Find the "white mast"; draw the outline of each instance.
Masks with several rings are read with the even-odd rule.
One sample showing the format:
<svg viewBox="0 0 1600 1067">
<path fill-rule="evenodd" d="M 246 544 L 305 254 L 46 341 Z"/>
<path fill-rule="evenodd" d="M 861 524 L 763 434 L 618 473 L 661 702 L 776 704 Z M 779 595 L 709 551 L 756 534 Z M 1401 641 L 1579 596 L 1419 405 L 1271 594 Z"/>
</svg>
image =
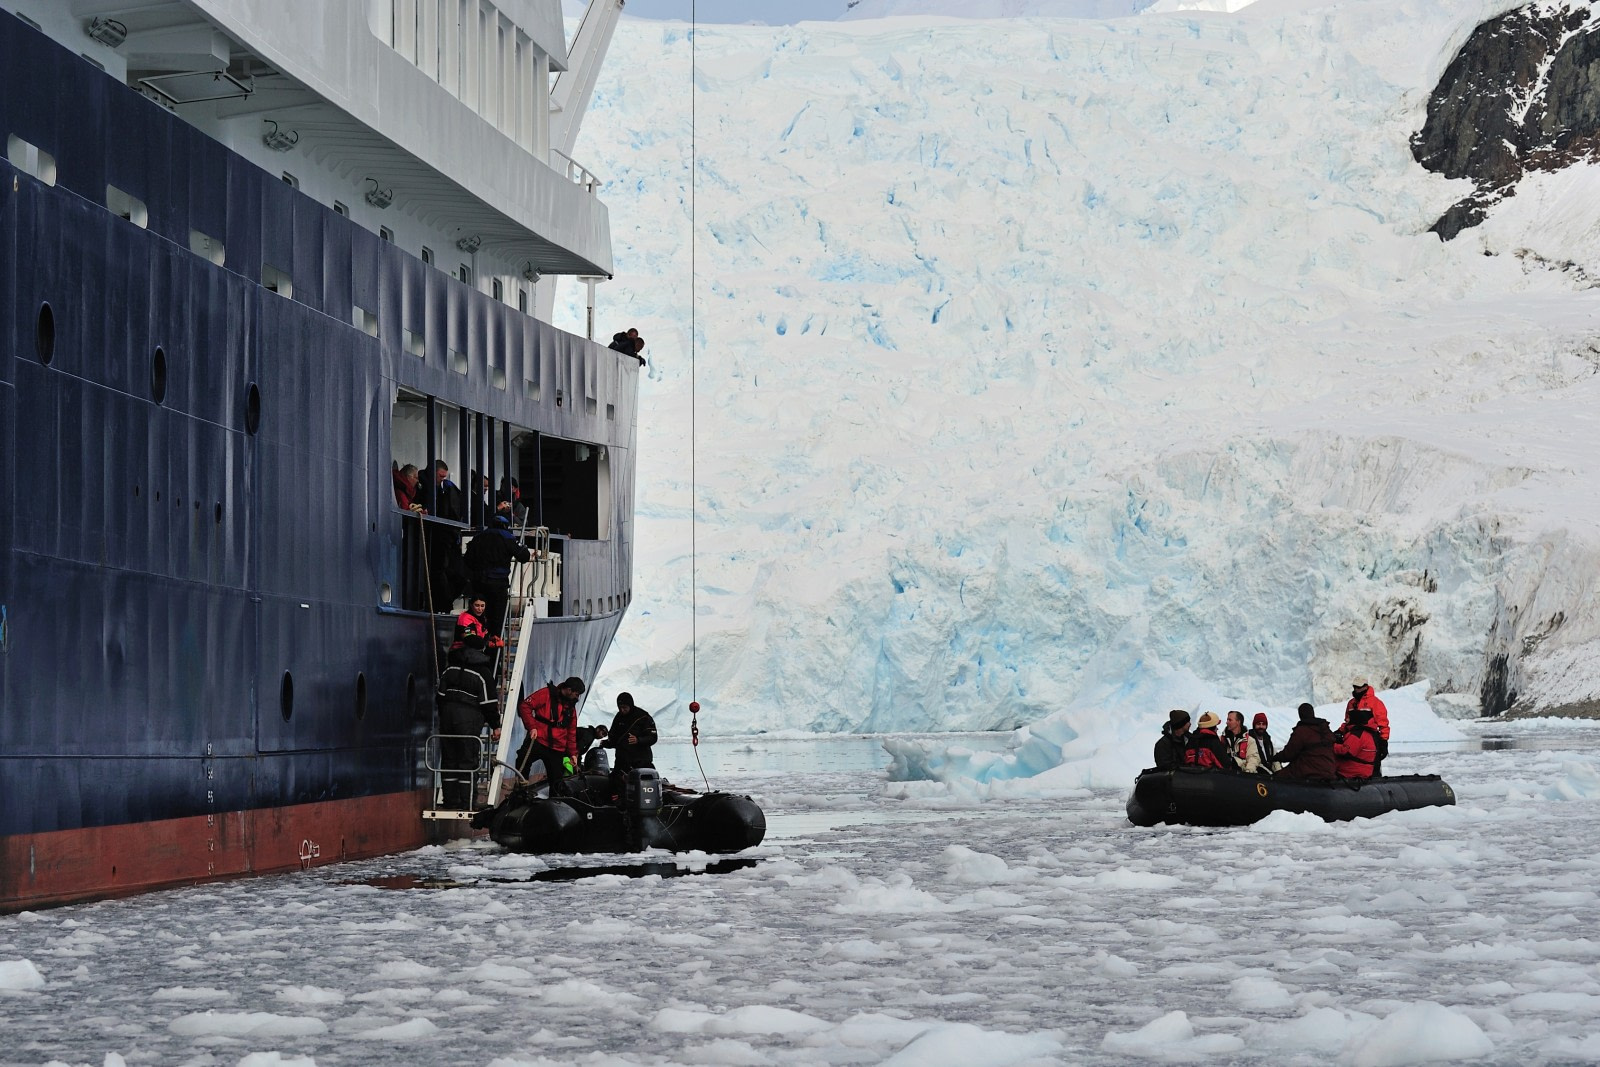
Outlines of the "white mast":
<svg viewBox="0 0 1600 1067">
<path fill-rule="evenodd" d="M 549 136 L 550 149 L 570 164 L 578 133 L 625 0 L 590 0 L 568 52 L 567 69 L 557 74 L 551 86 Z M 553 277 L 545 284 L 536 286 L 536 318 L 550 322 L 554 313 L 555 281 Z M 592 294 L 590 298 L 592 320 Z"/>
</svg>

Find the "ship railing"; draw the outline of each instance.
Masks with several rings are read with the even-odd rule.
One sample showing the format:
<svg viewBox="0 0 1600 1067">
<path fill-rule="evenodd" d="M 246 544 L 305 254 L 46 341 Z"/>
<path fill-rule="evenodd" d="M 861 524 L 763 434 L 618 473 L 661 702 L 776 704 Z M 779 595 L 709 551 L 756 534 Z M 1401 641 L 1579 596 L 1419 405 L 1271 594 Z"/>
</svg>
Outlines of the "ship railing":
<svg viewBox="0 0 1600 1067">
<path fill-rule="evenodd" d="M 451 613 L 454 605 L 438 598 L 443 595 L 432 588 L 433 575 L 429 570 L 436 570 L 441 556 L 447 552 L 461 553 L 465 528 L 459 523 L 429 515 L 405 512 L 401 528 L 400 565 L 400 606 L 406 610 L 429 611 L 436 615 Z"/>
<path fill-rule="evenodd" d="M 424 763 L 427 770 L 432 773 L 431 805 L 422 812 L 422 818 L 430 820 L 469 820 L 478 808 L 480 796 L 490 789 L 493 768 L 490 762 L 491 751 L 483 735 L 432 734 L 427 739 L 424 752 Z M 444 768 L 443 763 L 443 743 L 453 741 L 465 742 L 476 746 L 477 756 L 474 765 L 464 768 Z M 468 789 L 469 805 L 465 809 L 446 807 L 444 803 L 444 788 L 446 777 L 469 778 Z"/>
<path fill-rule="evenodd" d="M 512 600 L 529 598 L 541 600 L 560 600 L 562 595 L 562 559 L 559 553 L 552 552 L 550 531 L 543 526 L 532 530 L 524 542 L 530 550 L 530 560 L 514 573 L 511 594 Z"/>
<path fill-rule="evenodd" d="M 554 168 L 563 172 L 568 180 L 583 187 L 592 194 L 596 194 L 601 184 L 600 178 L 559 149 L 550 148 Z"/>
</svg>

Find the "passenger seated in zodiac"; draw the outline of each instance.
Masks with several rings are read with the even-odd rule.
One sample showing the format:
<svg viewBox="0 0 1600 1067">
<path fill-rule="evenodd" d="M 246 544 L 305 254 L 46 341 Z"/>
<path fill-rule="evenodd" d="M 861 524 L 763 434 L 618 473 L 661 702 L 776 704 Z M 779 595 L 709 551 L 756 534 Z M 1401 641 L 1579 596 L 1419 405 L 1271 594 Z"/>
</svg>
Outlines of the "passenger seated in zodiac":
<svg viewBox="0 0 1600 1067">
<path fill-rule="evenodd" d="M 1182 709 L 1174 709 L 1169 714 L 1168 722 L 1162 725 L 1161 737 L 1155 742 L 1154 755 L 1155 766 L 1162 770 L 1171 770 L 1185 763 L 1185 752 L 1188 746 L 1191 717 L 1187 711 Z"/>
<path fill-rule="evenodd" d="M 1296 780 L 1329 780 L 1336 776 L 1335 739 L 1327 721 L 1316 716 L 1313 705 L 1303 702 L 1298 709 L 1299 721 L 1292 732 L 1288 741 L 1278 755 L 1279 761 L 1285 765 L 1278 777 Z"/>
<path fill-rule="evenodd" d="M 1378 746 L 1379 736 L 1376 729 L 1370 725 L 1373 712 L 1361 706 L 1347 711 L 1347 723 L 1334 733 L 1335 742 L 1336 772 L 1339 778 L 1364 779 L 1373 777 L 1378 759 Z"/>
<path fill-rule="evenodd" d="M 1209 711 L 1202 714 L 1192 737 L 1186 757 L 1188 763 L 1205 769 L 1226 770 L 1237 770 L 1237 765 L 1217 733 L 1221 721 L 1215 713 Z"/>
<path fill-rule="evenodd" d="M 1249 735 L 1258 744 L 1261 769 L 1267 773 L 1275 773 L 1281 769 L 1275 744 L 1268 730 L 1269 720 L 1265 713 L 1259 712 L 1254 715 Z"/>
</svg>

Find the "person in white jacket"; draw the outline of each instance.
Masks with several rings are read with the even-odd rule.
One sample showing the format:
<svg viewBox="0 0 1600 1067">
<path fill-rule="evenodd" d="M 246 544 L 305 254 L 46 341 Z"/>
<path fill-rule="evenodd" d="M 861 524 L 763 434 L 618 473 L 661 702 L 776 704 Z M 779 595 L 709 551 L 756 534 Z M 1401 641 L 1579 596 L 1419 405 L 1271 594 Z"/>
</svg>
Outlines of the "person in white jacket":
<svg viewBox="0 0 1600 1067">
<path fill-rule="evenodd" d="M 1255 748 L 1260 773 L 1273 774 L 1282 769 L 1282 765 L 1277 759 L 1276 745 L 1268 731 L 1268 718 L 1265 713 L 1257 712 L 1253 718 L 1252 727 L 1247 736 Z"/>
<path fill-rule="evenodd" d="M 1266 745 L 1262 744 L 1262 737 L 1265 733 L 1265 715 L 1258 713 L 1255 720 L 1261 729 L 1246 732 L 1242 713 L 1230 710 L 1224 737 L 1230 754 L 1241 771 L 1247 774 L 1271 774 L 1273 770 L 1270 735 L 1266 737 Z"/>
</svg>

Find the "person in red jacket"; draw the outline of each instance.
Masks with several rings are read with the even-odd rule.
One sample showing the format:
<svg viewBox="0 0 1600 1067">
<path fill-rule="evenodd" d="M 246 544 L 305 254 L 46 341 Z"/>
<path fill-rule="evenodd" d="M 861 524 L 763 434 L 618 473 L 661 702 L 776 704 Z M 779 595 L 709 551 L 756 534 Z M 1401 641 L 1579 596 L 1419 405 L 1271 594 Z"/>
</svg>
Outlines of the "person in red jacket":
<svg viewBox="0 0 1600 1067">
<path fill-rule="evenodd" d="M 1369 711 L 1371 716 L 1371 727 L 1377 739 L 1377 754 L 1374 765 L 1373 776 L 1382 776 L 1381 763 L 1387 753 L 1390 730 L 1387 708 L 1370 685 L 1366 677 L 1357 677 L 1353 682 L 1351 699 L 1347 703 L 1345 721 L 1340 730 L 1347 729 L 1353 722 L 1352 713 L 1357 707 Z"/>
<path fill-rule="evenodd" d="M 1344 727 L 1348 727 L 1352 723 L 1351 712 L 1358 708 L 1367 710 L 1370 714 L 1372 728 L 1386 741 L 1390 738 L 1389 722 L 1387 708 L 1370 685 L 1366 677 L 1358 677 L 1353 682 L 1351 699 L 1347 703 Z"/>
<path fill-rule="evenodd" d="M 1286 766 L 1276 775 L 1281 778 L 1300 780 L 1326 780 L 1336 777 L 1335 739 L 1327 721 L 1316 716 L 1313 705 L 1303 702 L 1298 709 L 1299 721 L 1293 730 L 1288 741 L 1278 754 L 1278 760 Z"/>
<path fill-rule="evenodd" d="M 518 716 L 529 734 L 517 754 L 516 769 L 526 778 L 535 759 L 543 761 L 551 798 L 565 794 L 564 779 L 576 771 L 578 758 L 577 699 L 586 690 L 583 681 L 575 675 L 558 684 L 553 682 L 529 695 L 518 706 Z"/>
<path fill-rule="evenodd" d="M 394 490 L 397 506 L 403 510 L 421 513 L 425 510 L 416 500 L 420 476 L 415 465 L 409 464 L 403 467 L 395 467 L 392 471 Z"/>
<path fill-rule="evenodd" d="M 1372 715 L 1367 709 L 1358 707 L 1348 711 L 1348 723 L 1335 733 L 1336 772 L 1339 778 L 1364 779 L 1375 777 L 1378 760 L 1377 737 L 1376 729 L 1369 725 Z"/>
<path fill-rule="evenodd" d="M 487 604 L 481 596 L 472 600 L 468 609 L 458 615 L 454 631 L 454 639 L 449 651 L 448 662 L 453 665 L 465 666 L 478 672 L 491 693 L 495 692 L 497 656 L 504 643 L 501 638 L 489 634 L 483 622 Z"/>
</svg>

